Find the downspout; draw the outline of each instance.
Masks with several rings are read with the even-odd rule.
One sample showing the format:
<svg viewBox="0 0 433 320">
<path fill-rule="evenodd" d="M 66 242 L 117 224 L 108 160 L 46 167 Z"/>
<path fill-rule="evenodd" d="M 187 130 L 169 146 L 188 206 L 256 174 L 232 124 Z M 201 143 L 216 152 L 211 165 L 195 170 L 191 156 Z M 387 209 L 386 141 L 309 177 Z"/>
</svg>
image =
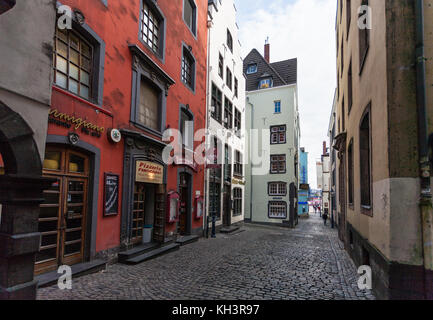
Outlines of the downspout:
<svg viewBox="0 0 433 320">
<path fill-rule="evenodd" d="M 207 25 L 208 32 L 207 55 L 207 65 L 206 86 L 207 90 L 206 99 L 206 110 L 205 129 L 208 130 L 209 120 L 209 104 L 210 98 L 209 100 L 210 90 L 210 73 L 211 69 L 210 64 L 210 46 L 211 34 L 210 30 L 212 26 L 212 20 L 208 20 Z M 207 176 L 208 172 L 206 168 L 207 162 L 207 156 L 204 167 L 204 208 L 205 213 L 203 217 L 203 232 L 205 237 L 208 237 L 209 233 L 208 212 L 207 207 L 208 209 L 208 202 L 207 198 L 209 194 L 208 189 L 207 180 Z M 205 139 L 205 143 L 207 146 L 207 133 L 206 131 Z"/>
<path fill-rule="evenodd" d="M 432 199 L 430 180 L 429 150 L 428 145 L 428 130 L 426 104 L 426 89 L 425 85 L 426 81 L 425 68 L 424 43 L 424 15 L 423 0 L 415 0 L 416 34 L 416 71 L 417 81 L 416 85 L 417 101 L 419 152 L 421 188 L 420 201 L 420 206 L 422 234 L 422 253 L 425 270 L 433 271 L 433 249 L 432 245 L 433 237 L 432 226 L 433 220 L 432 218 L 433 214 L 431 198 Z M 426 281 L 425 275 L 423 280 Z M 425 283 L 426 287 L 429 284 Z"/>
<path fill-rule="evenodd" d="M 248 162 L 249 161 L 251 162 L 250 167 L 250 196 L 250 221 L 252 224 L 253 220 L 253 185 L 254 187 L 253 179 L 254 175 L 252 174 L 253 170 L 253 166 L 252 157 L 251 158 L 252 153 L 251 146 L 252 146 L 251 141 L 251 131 L 254 127 L 254 107 L 252 103 L 251 104 L 250 99 L 247 95 L 246 100 L 249 105 L 250 105 L 251 109 L 251 120 L 249 136 L 248 142 L 249 144 L 248 148 L 249 156 Z"/>
</svg>

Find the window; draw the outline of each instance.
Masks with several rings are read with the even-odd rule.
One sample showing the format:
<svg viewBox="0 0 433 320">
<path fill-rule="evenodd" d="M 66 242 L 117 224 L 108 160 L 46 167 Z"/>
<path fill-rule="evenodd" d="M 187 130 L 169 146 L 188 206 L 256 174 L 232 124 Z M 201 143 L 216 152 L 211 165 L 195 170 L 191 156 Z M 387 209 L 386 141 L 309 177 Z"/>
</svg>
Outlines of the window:
<svg viewBox="0 0 433 320">
<path fill-rule="evenodd" d="M 211 111 L 211 115 L 214 119 L 220 123 L 222 122 L 222 92 L 218 89 L 214 83 L 212 83 L 212 97 L 211 106 L 212 110 Z"/>
<path fill-rule="evenodd" d="M 344 44 L 342 41 L 341 46 L 341 57 L 340 55 L 341 63 L 341 75 L 343 78 L 344 70 Z"/>
<path fill-rule="evenodd" d="M 159 110 L 159 100 L 160 92 L 153 86 L 149 82 L 142 78 L 140 85 L 140 98 L 138 110 L 138 122 L 142 125 L 154 130 L 160 131 Z"/>
<path fill-rule="evenodd" d="M 233 39 L 231 34 L 229 30 L 227 28 L 227 45 L 231 52 L 233 53 Z"/>
<path fill-rule="evenodd" d="M 281 182 L 270 182 L 268 185 L 268 195 L 273 196 L 286 196 L 287 194 L 287 183 Z"/>
<path fill-rule="evenodd" d="M 233 106 L 232 102 L 225 97 L 224 108 L 224 118 L 225 116 L 224 123 L 224 127 L 228 129 L 232 129 L 233 127 Z"/>
<path fill-rule="evenodd" d="M 210 216 L 215 216 L 219 219 L 220 218 L 221 196 L 221 168 L 210 168 L 209 199 L 209 212 Z M 213 144 L 214 154 L 215 155 L 214 160 L 214 164 L 218 164 L 218 156 L 220 148 L 220 141 L 214 136 L 212 140 Z"/>
<path fill-rule="evenodd" d="M 284 125 L 280 126 L 273 126 L 270 128 L 271 132 L 271 144 L 285 144 L 286 142 L 286 126 Z"/>
<path fill-rule="evenodd" d="M 242 215 L 242 189 L 240 188 L 234 188 L 233 191 L 233 214 L 234 216 L 238 216 Z"/>
<path fill-rule="evenodd" d="M 235 114 L 234 123 L 234 127 L 238 134 L 240 134 L 241 126 L 241 113 L 236 107 L 235 110 Z"/>
<path fill-rule="evenodd" d="M 360 140 L 360 165 L 361 201 L 361 205 L 369 210 L 371 206 L 371 162 L 370 155 L 371 157 L 370 144 L 370 114 L 368 110 L 367 113 L 363 116 L 360 127 L 360 134 L 359 132 Z M 370 105 L 366 108 L 370 109 Z"/>
<path fill-rule="evenodd" d="M 264 89 L 272 87 L 272 79 L 268 78 L 266 79 L 261 79 L 259 82 L 259 89 Z"/>
<path fill-rule="evenodd" d="M 148 1 L 144 0 L 143 3 L 141 15 L 141 38 L 143 41 L 151 50 L 160 55 L 162 55 L 162 37 L 164 33 L 162 31 L 162 22 L 163 20 L 160 14 L 155 10 L 149 6 Z"/>
<path fill-rule="evenodd" d="M 181 117 L 180 122 L 180 131 L 182 135 L 182 145 L 189 149 L 193 149 L 193 131 L 192 122 L 193 120 L 190 114 L 187 113 L 186 110 L 182 109 L 180 117 Z"/>
<path fill-rule="evenodd" d="M 231 160 L 232 162 L 231 155 L 231 151 L 227 144 L 225 146 L 225 152 L 224 171 L 224 180 L 230 182 L 231 180 Z"/>
<path fill-rule="evenodd" d="M 234 80 L 235 78 L 234 83 L 234 89 L 235 97 L 238 97 L 238 80 L 235 76 Z"/>
<path fill-rule="evenodd" d="M 275 113 L 281 113 L 281 101 L 275 101 L 274 103 L 274 107 Z"/>
<path fill-rule="evenodd" d="M 277 174 L 286 173 L 286 155 L 271 155 L 271 173 L 273 174 Z"/>
<path fill-rule="evenodd" d="M 353 177 L 354 169 L 353 147 L 353 142 L 351 141 L 349 146 L 348 149 L 348 202 L 353 205 L 354 201 L 354 175 Z"/>
<path fill-rule="evenodd" d="M 188 27 L 195 36 L 196 34 L 196 6 L 193 0 L 184 0 L 183 17 L 184 20 Z"/>
<path fill-rule="evenodd" d="M 232 73 L 229 68 L 226 68 L 226 85 L 230 88 L 228 89 L 232 90 Z"/>
<path fill-rule="evenodd" d="M 282 201 L 270 201 L 268 207 L 268 217 L 272 219 L 286 219 L 287 217 L 287 203 Z"/>
<path fill-rule="evenodd" d="M 352 61 L 350 61 L 350 63 L 348 73 L 348 113 L 350 113 L 353 103 L 353 91 L 352 74 Z"/>
<path fill-rule="evenodd" d="M 257 72 L 257 64 L 249 64 L 247 68 L 247 74 L 252 74 Z"/>
<path fill-rule="evenodd" d="M 370 39 L 370 30 L 367 28 L 359 28 L 359 47 L 360 71 L 359 73 L 361 74 L 367 55 L 369 47 Z M 369 5 L 369 1 L 367 0 L 362 0 L 361 6 L 367 6 Z M 363 15 L 362 11 L 359 16 L 360 20 Z M 369 12 L 366 14 L 370 14 Z M 368 16 L 367 19 L 369 19 Z"/>
<path fill-rule="evenodd" d="M 87 42 L 77 33 L 71 30 L 61 30 L 57 28 L 56 30 L 54 54 L 54 83 L 58 86 L 67 90 L 85 99 L 89 100 L 92 96 L 92 84 L 93 54 L 93 47 Z"/>
<path fill-rule="evenodd" d="M 342 130 L 344 133 L 345 129 L 345 104 L 344 97 L 343 95 L 342 102 L 342 113 L 341 115 L 342 119 L 341 117 L 342 121 Z"/>
<path fill-rule="evenodd" d="M 351 0 L 346 0 L 346 18 L 347 36 L 349 33 L 351 21 Z"/>
<path fill-rule="evenodd" d="M 243 175 L 243 162 L 242 155 L 239 151 L 235 151 L 235 158 L 234 171 L 234 175 L 239 176 L 237 177 L 242 177 Z"/>
<path fill-rule="evenodd" d="M 223 74 L 224 62 L 223 58 L 221 54 L 219 54 L 219 58 L 218 71 L 219 76 L 223 79 Z"/>
<path fill-rule="evenodd" d="M 181 74 L 181 78 L 183 83 L 187 85 L 190 89 L 194 90 L 195 80 L 195 61 L 188 49 L 185 47 L 183 47 L 182 65 Z"/>
<path fill-rule="evenodd" d="M 219 182 L 213 182 L 213 179 L 209 184 L 209 213 L 211 217 L 215 216 L 220 219 L 221 191 L 221 183 Z"/>
</svg>

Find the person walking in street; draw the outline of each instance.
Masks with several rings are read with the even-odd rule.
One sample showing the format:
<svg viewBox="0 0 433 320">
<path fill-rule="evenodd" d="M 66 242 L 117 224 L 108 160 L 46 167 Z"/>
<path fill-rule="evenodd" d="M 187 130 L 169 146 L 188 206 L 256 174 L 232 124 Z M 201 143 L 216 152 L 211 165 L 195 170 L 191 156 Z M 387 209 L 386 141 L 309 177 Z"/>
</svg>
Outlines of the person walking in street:
<svg viewBox="0 0 433 320">
<path fill-rule="evenodd" d="M 315 205 L 313 205 L 315 213 L 316 215 L 317 213 L 317 206 Z"/>
<path fill-rule="evenodd" d="M 322 217 L 324 221 L 324 225 L 326 225 L 327 220 L 328 216 L 328 213 L 325 211 L 322 216 Z"/>
</svg>

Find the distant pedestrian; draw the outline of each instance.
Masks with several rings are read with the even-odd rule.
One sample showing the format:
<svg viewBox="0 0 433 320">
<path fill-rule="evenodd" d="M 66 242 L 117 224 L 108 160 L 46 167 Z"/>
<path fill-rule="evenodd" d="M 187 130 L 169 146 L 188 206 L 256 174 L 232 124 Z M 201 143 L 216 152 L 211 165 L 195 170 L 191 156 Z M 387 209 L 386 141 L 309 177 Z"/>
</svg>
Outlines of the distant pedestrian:
<svg viewBox="0 0 433 320">
<path fill-rule="evenodd" d="M 315 214 L 317 214 L 317 206 L 316 205 L 312 206 L 314 207 Z"/>
<path fill-rule="evenodd" d="M 324 221 L 324 225 L 326 225 L 327 220 L 328 216 L 327 212 L 325 212 L 322 216 L 322 217 Z"/>
</svg>

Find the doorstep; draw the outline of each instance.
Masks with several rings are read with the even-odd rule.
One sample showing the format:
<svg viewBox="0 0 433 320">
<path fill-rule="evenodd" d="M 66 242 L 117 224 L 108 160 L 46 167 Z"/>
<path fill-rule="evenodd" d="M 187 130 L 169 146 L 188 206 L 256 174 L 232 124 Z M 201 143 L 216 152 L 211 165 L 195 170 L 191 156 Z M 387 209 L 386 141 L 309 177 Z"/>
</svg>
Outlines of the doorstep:
<svg viewBox="0 0 433 320">
<path fill-rule="evenodd" d="M 98 272 L 102 270 L 105 270 L 106 266 L 106 260 L 93 260 L 93 261 L 75 264 L 71 266 L 72 274 L 72 279 L 85 275 Z M 34 277 L 34 280 L 38 282 L 38 287 L 40 288 L 50 286 L 57 283 L 59 278 L 62 274 L 57 273 L 57 270 L 53 270 L 55 271 L 48 272 Z"/>
<path fill-rule="evenodd" d="M 186 236 L 181 236 L 176 240 L 176 244 L 177 243 L 182 246 L 188 244 L 195 242 L 197 242 L 199 240 L 199 236 L 195 235 L 190 235 Z"/>
</svg>

